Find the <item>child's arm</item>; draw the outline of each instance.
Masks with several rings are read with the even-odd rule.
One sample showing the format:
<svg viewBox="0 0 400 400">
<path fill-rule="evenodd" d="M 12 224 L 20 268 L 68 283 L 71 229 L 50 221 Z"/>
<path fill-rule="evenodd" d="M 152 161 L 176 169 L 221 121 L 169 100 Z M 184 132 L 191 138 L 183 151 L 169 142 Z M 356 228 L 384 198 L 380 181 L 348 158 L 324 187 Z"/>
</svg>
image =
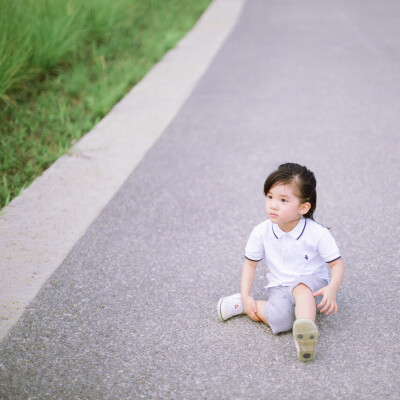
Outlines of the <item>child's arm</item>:
<svg viewBox="0 0 400 400">
<path fill-rule="evenodd" d="M 257 322 L 261 321 L 259 317 L 256 315 L 257 311 L 257 306 L 255 300 L 251 296 L 251 291 L 254 280 L 255 274 L 256 269 L 258 262 L 250 260 L 246 258 L 243 266 L 241 280 L 241 294 L 243 306 L 245 313 L 253 320 Z"/>
<path fill-rule="evenodd" d="M 325 287 L 313 293 L 314 296 L 323 295 L 323 298 L 321 302 L 317 307 L 320 308 L 320 312 L 324 314 L 325 310 L 328 316 L 333 310 L 335 314 L 337 314 L 338 308 L 336 300 L 336 294 L 339 288 L 342 281 L 344 275 L 345 267 L 343 262 L 341 258 L 328 264 L 331 268 L 331 280 L 329 284 Z"/>
</svg>

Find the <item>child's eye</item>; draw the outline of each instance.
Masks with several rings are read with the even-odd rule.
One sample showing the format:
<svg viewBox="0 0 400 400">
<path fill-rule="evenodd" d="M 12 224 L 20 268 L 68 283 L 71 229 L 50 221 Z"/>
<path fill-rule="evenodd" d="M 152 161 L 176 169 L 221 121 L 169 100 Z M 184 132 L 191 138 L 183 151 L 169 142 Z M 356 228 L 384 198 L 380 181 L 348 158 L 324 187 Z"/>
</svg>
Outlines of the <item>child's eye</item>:
<svg viewBox="0 0 400 400">
<path fill-rule="evenodd" d="M 267 199 L 272 199 L 272 196 L 271 195 L 267 195 Z"/>
<path fill-rule="evenodd" d="M 288 201 L 285 199 L 281 199 L 281 201 L 284 203 Z"/>
</svg>

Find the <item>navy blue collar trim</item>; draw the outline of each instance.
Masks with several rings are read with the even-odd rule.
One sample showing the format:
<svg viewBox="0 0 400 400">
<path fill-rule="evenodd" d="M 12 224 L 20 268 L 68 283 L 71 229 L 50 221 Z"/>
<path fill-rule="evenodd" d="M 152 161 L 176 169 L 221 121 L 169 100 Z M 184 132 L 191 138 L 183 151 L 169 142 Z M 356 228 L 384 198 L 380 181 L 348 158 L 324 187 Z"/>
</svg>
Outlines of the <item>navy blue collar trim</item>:
<svg viewBox="0 0 400 400">
<path fill-rule="evenodd" d="M 303 234 L 306 227 L 307 221 L 306 217 L 304 220 L 305 221 L 303 229 L 299 236 L 298 236 L 296 240 L 299 240 L 300 238 Z M 279 239 L 274 230 L 273 225 L 272 223 L 271 225 L 274 236 L 278 239 Z"/>
<path fill-rule="evenodd" d="M 305 221 L 303 229 L 301 233 L 297 239 L 295 240 L 299 240 L 299 239 L 302 235 L 303 234 L 306 227 L 307 221 L 307 219 L 305 219 Z"/>
</svg>

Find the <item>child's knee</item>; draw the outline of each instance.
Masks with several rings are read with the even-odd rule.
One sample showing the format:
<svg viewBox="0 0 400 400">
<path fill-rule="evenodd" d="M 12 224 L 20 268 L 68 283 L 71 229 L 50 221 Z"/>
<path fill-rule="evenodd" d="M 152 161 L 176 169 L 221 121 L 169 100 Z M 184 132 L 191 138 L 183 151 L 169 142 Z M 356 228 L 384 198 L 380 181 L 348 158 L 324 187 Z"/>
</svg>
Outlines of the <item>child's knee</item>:
<svg viewBox="0 0 400 400">
<path fill-rule="evenodd" d="M 292 290 L 293 296 L 307 294 L 305 295 L 310 294 L 312 295 L 312 291 L 307 285 L 303 283 L 299 283 L 299 284 L 295 286 Z"/>
</svg>

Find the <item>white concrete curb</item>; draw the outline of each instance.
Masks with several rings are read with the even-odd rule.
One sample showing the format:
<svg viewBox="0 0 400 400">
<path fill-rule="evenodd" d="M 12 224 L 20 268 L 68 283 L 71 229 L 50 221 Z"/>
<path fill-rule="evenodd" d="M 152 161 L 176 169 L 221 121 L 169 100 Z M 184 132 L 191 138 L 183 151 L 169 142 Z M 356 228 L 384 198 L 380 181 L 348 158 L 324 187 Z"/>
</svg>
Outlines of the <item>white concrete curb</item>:
<svg viewBox="0 0 400 400">
<path fill-rule="evenodd" d="M 109 201 L 177 113 L 207 68 L 236 23 L 246 0 L 214 0 L 193 29 L 149 72 L 143 80 L 128 93 L 99 124 L 76 144 L 69 154 L 62 157 L 17 198 L 4 208 L 0 220 L 0 340 L 4 338 L 10 329 L 18 320 L 26 307 L 37 294 L 44 283 L 63 261 L 75 244 Z"/>
</svg>

